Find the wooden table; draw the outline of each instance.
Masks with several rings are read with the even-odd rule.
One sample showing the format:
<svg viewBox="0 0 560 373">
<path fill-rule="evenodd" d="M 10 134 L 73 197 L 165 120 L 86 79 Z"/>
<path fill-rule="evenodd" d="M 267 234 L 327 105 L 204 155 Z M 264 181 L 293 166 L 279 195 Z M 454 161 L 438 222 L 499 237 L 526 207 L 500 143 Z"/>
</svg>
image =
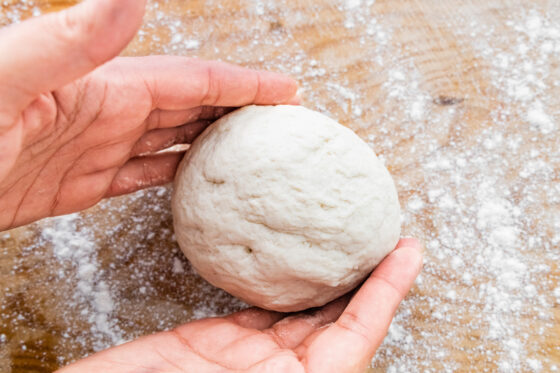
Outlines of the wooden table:
<svg viewBox="0 0 560 373">
<path fill-rule="evenodd" d="M 142 30 L 124 54 L 139 55 L 166 53 L 222 60 L 289 73 L 301 81 L 304 105 L 327 113 L 356 131 L 386 162 L 396 181 L 403 210 L 403 234 L 420 237 L 427 245 L 425 270 L 401 307 L 385 342 L 373 362 L 372 371 L 402 372 L 471 371 L 531 371 L 552 372 L 560 370 L 560 73 L 560 7 L 556 1 L 337 0 L 214 0 L 200 1 L 163 0 L 150 2 Z M 47 220 L 0 234 L 0 372 L 45 372 L 99 349 L 196 318 L 229 312 L 244 305 L 198 278 L 178 250 L 172 233 L 168 188 L 163 187 L 104 202 L 81 215 Z M 42 12 L 58 10 L 74 2 L 65 0 L 0 1 L 0 26 Z"/>
</svg>

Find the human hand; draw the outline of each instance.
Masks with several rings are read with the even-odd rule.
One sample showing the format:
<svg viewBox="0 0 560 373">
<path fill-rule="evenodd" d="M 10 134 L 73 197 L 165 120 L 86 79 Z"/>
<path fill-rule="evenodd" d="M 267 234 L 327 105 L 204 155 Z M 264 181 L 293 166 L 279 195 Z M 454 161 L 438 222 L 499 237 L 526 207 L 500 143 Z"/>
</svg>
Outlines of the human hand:
<svg viewBox="0 0 560 373">
<path fill-rule="evenodd" d="M 89 0 L 67 10 L 43 16 L 0 30 L 0 207 L 0 231 L 45 217 L 78 211 L 93 205 L 103 198 L 122 194 L 171 181 L 182 153 L 152 154 L 175 143 L 189 143 L 212 121 L 234 107 L 250 104 L 270 104 L 293 103 L 298 83 L 282 75 L 246 69 L 222 63 L 168 56 L 156 56 L 133 58 L 118 58 L 106 63 L 120 52 L 133 37 L 140 25 L 146 0 Z"/>
<path fill-rule="evenodd" d="M 230 372 L 334 372 L 339 373 L 364 371 L 386 334 L 397 307 L 410 289 L 422 266 L 421 246 L 416 239 L 401 239 L 396 249 L 383 260 L 348 303 L 348 295 L 311 312 L 303 312 L 289 315 L 252 308 L 223 317 L 205 319 L 189 323 L 172 330 L 151 335 L 101 352 L 62 369 L 60 373 L 115 372 L 123 373 L 130 372 Z"/>
</svg>

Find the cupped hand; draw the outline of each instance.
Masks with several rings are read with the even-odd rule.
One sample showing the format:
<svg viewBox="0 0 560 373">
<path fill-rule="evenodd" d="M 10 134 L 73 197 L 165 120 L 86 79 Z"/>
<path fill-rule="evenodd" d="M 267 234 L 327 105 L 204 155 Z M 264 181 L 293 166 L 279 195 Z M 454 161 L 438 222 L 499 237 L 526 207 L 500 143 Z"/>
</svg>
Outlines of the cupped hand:
<svg viewBox="0 0 560 373">
<path fill-rule="evenodd" d="M 176 143 L 189 143 L 212 121 L 234 107 L 250 104 L 268 104 L 293 103 L 297 88 L 297 82 L 282 75 L 246 69 L 219 62 L 210 62 L 182 57 L 158 56 L 113 59 L 131 40 L 140 25 L 146 0 L 89 0 L 62 12 L 49 14 L 0 30 L 0 207 L 0 231 L 45 217 L 78 211 L 93 205 L 102 199 L 171 181 L 182 155 L 178 153 L 153 154 Z"/>
<path fill-rule="evenodd" d="M 282 373 L 313 372 L 328 373 L 363 372 L 385 336 L 398 305 L 410 289 L 422 266 L 422 257 L 420 245 L 415 239 L 402 239 L 395 250 L 384 259 L 348 303 L 349 295 L 313 311 L 287 315 L 253 308 L 222 317 L 205 319 L 189 323 L 172 330 L 144 337 L 132 342 L 101 352 L 62 369 L 60 373 L 74 373 L 103 372 L 107 373 L 158 372 L 176 373 L 181 372 L 277 372 Z"/>
</svg>

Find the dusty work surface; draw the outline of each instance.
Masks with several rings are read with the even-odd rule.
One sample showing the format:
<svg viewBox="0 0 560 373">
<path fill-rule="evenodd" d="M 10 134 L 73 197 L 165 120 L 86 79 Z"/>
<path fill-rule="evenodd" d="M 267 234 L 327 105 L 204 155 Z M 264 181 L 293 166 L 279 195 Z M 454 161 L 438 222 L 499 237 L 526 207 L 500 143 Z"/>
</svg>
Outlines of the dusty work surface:
<svg viewBox="0 0 560 373">
<path fill-rule="evenodd" d="M 150 1 L 143 28 L 125 54 L 138 55 L 167 53 L 217 59 L 290 73 L 301 81 L 305 106 L 325 112 L 353 129 L 379 153 L 395 177 L 404 212 L 404 234 L 420 237 L 427 245 L 426 268 L 400 310 L 382 347 L 372 363 L 372 371 L 415 372 L 461 371 L 548 372 L 560 371 L 560 3 L 555 1 L 325 0 L 214 0 L 200 1 Z M 230 312 L 245 306 L 197 277 L 178 249 L 172 233 L 168 186 L 105 202 L 85 213 L 47 220 L 0 235 L 0 372 L 48 371 L 100 349 L 197 318 Z M 0 24 L 4 25 L 68 5 L 67 1 L 4 0 L 0 2 Z"/>
</svg>

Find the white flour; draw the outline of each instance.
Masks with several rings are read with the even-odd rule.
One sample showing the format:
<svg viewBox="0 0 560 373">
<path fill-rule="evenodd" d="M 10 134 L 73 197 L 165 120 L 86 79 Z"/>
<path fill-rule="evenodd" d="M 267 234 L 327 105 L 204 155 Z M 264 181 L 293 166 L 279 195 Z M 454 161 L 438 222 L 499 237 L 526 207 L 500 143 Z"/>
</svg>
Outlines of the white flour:
<svg viewBox="0 0 560 373">
<path fill-rule="evenodd" d="M 355 130 L 370 129 L 366 140 L 394 170 L 404 212 L 404 234 L 421 238 L 427 245 L 425 268 L 412 294 L 404 301 L 373 364 L 390 372 L 423 372 L 469 370 L 470 362 L 456 359 L 459 353 L 481 362 L 484 371 L 556 372 L 560 346 L 546 352 L 538 351 L 546 337 L 554 337 L 553 309 L 560 304 L 560 280 L 553 266 L 560 261 L 560 181 L 559 90 L 560 8 L 538 9 L 523 1 L 509 7 L 506 22 L 489 12 L 473 18 L 463 16 L 462 10 L 430 13 L 426 21 L 443 27 L 455 37 L 458 52 L 472 53 L 471 63 L 482 76 L 459 64 L 460 57 L 440 53 L 441 59 L 450 58 L 449 69 L 441 82 L 458 83 L 460 97 L 432 94 L 447 91 L 430 85 L 418 60 L 424 44 L 402 43 L 396 36 L 402 26 L 395 17 L 379 16 L 372 0 L 331 1 L 345 15 L 327 27 L 344 27 L 358 56 L 339 55 L 336 49 L 311 54 L 305 42 L 283 29 L 320 22 L 321 6 L 310 1 L 311 16 L 292 9 L 288 14 L 289 2 L 266 0 L 245 0 L 245 12 L 228 16 L 238 18 L 227 49 L 216 48 L 220 24 L 206 23 L 204 18 L 178 13 L 172 1 L 151 2 L 139 40 L 148 43 L 154 52 L 218 58 L 243 64 L 259 49 L 259 67 L 288 72 L 300 80 L 306 105 L 334 116 Z M 88 319 L 92 333 L 78 342 L 95 350 L 191 319 L 229 312 L 243 305 L 197 281 L 186 287 L 166 285 L 193 273 L 178 251 L 164 252 L 174 241 L 171 231 L 162 224 L 169 219 L 167 189 L 159 188 L 113 202 L 104 202 L 98 214 L 106 214 L 117 222 L 112 232 L 97 232 L 88 225 L 93 219 L 76 215 L 53 219 L 41 237 L 51 245 L 55 266 L 71 266 L 68 280 L 76 284 L 66 306 Z M 99 235 L 114 253 L 113 257 L 130 276 L 121 278 L 109 270 L 100 273 Z M 127 320 L 122 311 L 144 306 L 159 322 L 131 328 L 134 311 Z M 32 0 L 3 13 L 0 24 L 15 22 L 24 14 L 39 13 Z M 144 253 L 146 246 L 126 247 L 127 242 L 142 242 L 139 236 L 161 241 L 160 253 Z M 364 62 L 360 82 L 351 84 L 346 75 L 354 60 Z M 206 11 L 223 11 L 218 0 L 206 0 Z M 158 307 L 151 301 L 170 296 L 169 307 Z M 170 305 L 189 301 L 192 309 L 177 309 Z M 130 300 L 123 289 L 133 289 L 139 303 Z M 467 107 L 482 119 L 473 120 L 464 114 Z M 161 212 L 159 217 L 144 217 L 147 210 Z M 142 260 L 125 262 L 138 254 Z M 151 35 L 156 27 L 162 37 Z M 0 334 L 0 344 L 7 338 Z"/>
<path fill-rule="evenodd" d="M 67 263 L 71 264 L 76 280 L 75 292 L 68 301 L 70 306 L 80 309 L 80 314 L 84 316 L 91 325 L 93 347 L 97 350 L 104 348 L 107 344 L 102 342 L 107 338 L 109 344 L 119 344 L 123 342 L 123 333 L 116 324 L 116 320 L 112 318 L 114 310 L 114 301 L 112 293 L 107 283 L 103 278 L 103 272 L 98 263 L 95 243 L 92 233 L 86 228 L 77 229 L 76 222 L 80 217 L 74 214 L 53 219 L 53 225 L 42 230 L 41 238 L 52 244 L 52 250 L 56 258 L 63 266 Z M 59 274 L 62 278 L 66 274 L 60 270 Z"/>
</svg>

